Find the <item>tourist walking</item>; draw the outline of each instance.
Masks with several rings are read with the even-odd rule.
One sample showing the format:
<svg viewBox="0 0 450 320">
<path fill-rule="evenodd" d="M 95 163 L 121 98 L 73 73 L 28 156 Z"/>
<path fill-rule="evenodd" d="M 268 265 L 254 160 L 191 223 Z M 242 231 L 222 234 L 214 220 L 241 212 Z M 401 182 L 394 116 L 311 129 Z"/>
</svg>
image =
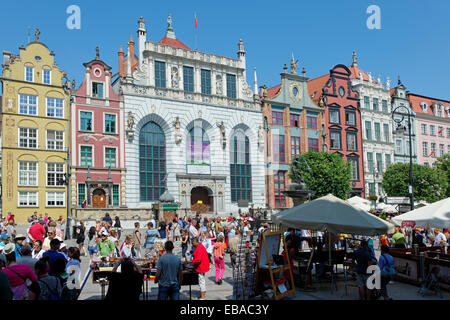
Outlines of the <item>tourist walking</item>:
<svg viewBox="0 0 450 320">
<path fill-rule="evenodd" d="M 145 243 L 144 248 L 146 248 L 146 254 L 150 252 L 153 249 L 155 241 L 158 238 L 160 238 L 160 236 L 159 232 L 155 229 L 154 230 L 154 226 L 152 222 L 149 222 L 147 225 L 148 228 L 145 235 Z"/>
<path fill-rule="evenodd" d="M 140 227 L 140 223 L 136 221 L 134 225 L 135 227 L 133 234 L 134 246 L 136 253 L 136 255 L 139 259 L 141 256 L 141 247 L 143 246 L 142 235 L 141 237 Z"/>
<path fill-rule="evenodd" d="M 182 243 L 182 256 L 184 260 L 185 262 L 186 260 L 186 254 L 188 247 L 189 236 L 187 228 L 182 230 L 182 235 L 181 239 Z"/>
<path fill-rule="evenodd" d="M 86 249 L 84 245 L 85 239 L 85 228 L 83 222 L 81 222 L 82 224 L 75 229 L 76 234 L 75 234 L 77 246 L 78 245 L 79 252 L 83 251 L 84 255 L 87 256 L 88 254 Z"/>
<path fill-rule="evenodd" d="M 378 267 L 380 268 L 381 272 L 381 295 L 384 299 L 385 300 L 391 300 L 393 299 L 389 297 L 387 290 L 387 284 L 390 282 L 393 270 L 395 270 L 394 267 L 394 259 L 389 253 L 389 247 L 385 245 L 382 245 L 381 250 L 381 254 L 380 258 L 378 262 Z"/>
<path fill-rule="evenodd" d="M 195 238 L 191 240 L 192 244 L 195 249 L 193 256 L 194 256 L 193 263 L 195 271 L 198 272 L 199 285 L 201 293 L 200 300 L 206 300 L 206 283 L 205 274 L 210 270 L 210 264 L 206 250 L 203 245 L 199 241 L 199 239 Z"/>
<path fill-rule="evenodd" d="M 119 216 L 115 216 L 115 219 L 113 225 L 111 226 L 117 230 L 117 239 L 120 239 L 121 235 L 122 228 L 121 226 L 121 222 Z"/>
<path fill-rule="evenodd" d="M 406 248 L 406 239 L 404 234 L 401 228 L 397 227 L 396 230 L 396 231 L 392 237 L 393 244 L 394 248 Z"/>
<path fill-rule="evenodd" d="M 157 272 L 155 278 L 155 283 L 159 284 L 158 289 L 158 300 L 179 300 L 179 296 L 180 286 L 182 282 L 182 264 L 180 258 L 172 254 L 174 246 L 172 241 L 166 241 L 164 246 L 165 250 L 165 254 L 161 257 L 159 259 L 156 266 Z"/>
<path fill-rule="evenodd" d="M 214 245 L 213 249 L 214 259 L 214 263 L 216 271 L 215 276 L 215 280 L 218 285 L 222 285 L 222 279 L 224 274 L 225 266 L 224 260 L 225 252 L 225 247 L 224 240 L 223 236 L 219 236 L 217 240 Z"/>
<path fill-rule="evenodd" d="M 369 276 L 367 273 L 368 266 L 371 264 L 372 259 L 370 250 L 368 244 L 367 240 L 361 240 L 361 247 L 354 252 L 352 258 L 353 261 L 356 261 L 356 265 L 355 269 L 357 278 L 357 283 L 359 290 L 360 300 L 369 300 L 369 291 L 366 285 L 367 280 Z"/>
</svg>

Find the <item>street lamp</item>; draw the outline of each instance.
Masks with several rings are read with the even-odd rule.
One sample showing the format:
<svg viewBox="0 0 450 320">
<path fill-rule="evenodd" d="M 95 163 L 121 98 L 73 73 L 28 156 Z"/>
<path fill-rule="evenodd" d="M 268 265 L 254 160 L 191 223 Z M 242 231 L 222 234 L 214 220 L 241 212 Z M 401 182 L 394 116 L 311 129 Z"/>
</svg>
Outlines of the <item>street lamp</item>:
<svg viewBox="0 0 450 320">
<path fill-rule="evenodd" d="M 413 157 L 412 155 L 413 149 L 412 149 L 411 116 L 412 115 L 409 109 L 404 106 L 399 106 L 393 110 L 392 117 L 397 127 L 396 132 L 400 134 L 405 134 L 406 130 L 405 126 L 401 124 L 407 116 L 407 122 L 409 141 L 409 152 L 410 164 L 409 171 L 410 185 L 409 185 L 410 203 L 411 211 L 414 210 L 414 189 L 413 166 Z M 395 118 L 396 114 L 401 116 L 401 118 Z"/>
<path fill-rule="evenodd" d="M 269 174 L 269 169 L 268 165 L 269 161 L 269 134 L 270 126 L 268 125 L 268 121 L 267 117 L 264 117 L 264 129 L 266 133 L 266 148 L 267 166 L 266 181 L 268 202 L 267 205 L 270 210 L 270 199 Z"/>
</svg>

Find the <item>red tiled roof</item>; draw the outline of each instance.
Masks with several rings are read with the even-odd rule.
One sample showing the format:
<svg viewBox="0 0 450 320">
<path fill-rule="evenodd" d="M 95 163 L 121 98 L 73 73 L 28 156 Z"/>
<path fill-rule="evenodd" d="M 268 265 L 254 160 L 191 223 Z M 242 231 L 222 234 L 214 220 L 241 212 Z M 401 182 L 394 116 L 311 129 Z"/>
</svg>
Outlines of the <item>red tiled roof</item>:
<svg viewBox="0 0 450 320">
<path fill-rule="evenodd" d="M 432 98 L 410 93 L 408 96 L 408 98 L 413 110 L 415 113 L 426 114 L 433 116 L 435 116 L 434 115 L 430 107 L 432 105 L 436 103 L 437 102 L 442 102 L 443 106 L 443 110 L 442 110 L 444 117 L 445 118 L 449 118 L 446 112 L 446 108 L 450 108 L 450 101 L 439 99 Z M 428 104 L 427 112 L 424 112 L 421 107 L 421 102 L 424 102 Z"/>
<path fill-rule="evenodd" d="M 176 47 L 182 48 L 188 50 L 192 50 L 180 41 L 179 40 L 166 37 L 163 37 L 159 42 L 159 43 L 171 46 Z"/>
<path fill-rule="evenodd" d="M 330 76 L 330 74 L 326 74 L 324 75 L 314 79 L 309 80 L 307 83 L 308 92 L 311 96 L 311 98 L 316 105 L 318 105 L 322 91 L 323 86 L 326 84 Z"/>
<path fill-rule="evenodd" d="M 281 84 L 278 85 L 271 88 L 267 89 L 267 97 L 265 98 L 270 99 L 271 99 L 277 95 L 281 88 Z"/>
</svg>

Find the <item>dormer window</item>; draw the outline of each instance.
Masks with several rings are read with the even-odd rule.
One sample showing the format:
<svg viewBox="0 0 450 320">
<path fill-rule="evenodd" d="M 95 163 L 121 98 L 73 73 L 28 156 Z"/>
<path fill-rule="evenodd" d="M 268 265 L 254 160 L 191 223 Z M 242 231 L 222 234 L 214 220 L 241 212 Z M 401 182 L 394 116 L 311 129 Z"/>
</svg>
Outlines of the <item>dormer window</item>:
<svg viewBox="0 0 450 320">
<path fill-rule="evenodd" d="M 438 117 L 442 117 L 442 107 L 441 105 L 437 105 L 436 116 Z"/>
<path fill-rule="evenodd" d="M 102 99 L 103 97 L 103 83 L 96 82 L 92 82 L 92 97 L 94 98 L 98 98 Z"/>
<path fill-rule="evenodd" d="M 446 110 L 447 116 L 450 117 L 450 107 L 447 107 Z"/>
<path fill-rule="evenodd" d="M 430 110 L 433 115 L 435 111 L 435 108 L 433 104 L 431 105 L 430 106 Z"/>
<path fill-rule="evenodd" d="M 423 103 L 420 103 L 421 108 L 424 113 L 427 113 L 428 111 L 428 106 L 426 102 L 421 102 Z"/>
</svg>

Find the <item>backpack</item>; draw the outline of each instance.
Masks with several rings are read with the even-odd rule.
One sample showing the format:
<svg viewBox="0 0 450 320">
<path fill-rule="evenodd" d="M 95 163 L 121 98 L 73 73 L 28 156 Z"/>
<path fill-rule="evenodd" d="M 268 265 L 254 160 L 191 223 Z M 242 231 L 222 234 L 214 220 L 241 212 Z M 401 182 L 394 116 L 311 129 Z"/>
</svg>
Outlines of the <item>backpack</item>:
<svg viewBox="0 0 450 320">
<path fill-rule="evenodd" d="M 387 260 L 386 256 L 382 255 L 385 261 L 385 263 L 382 269 L 381 270 L 381 276 L 384 277 L 391 277 L 396 275 L 396 271 L 394 267 L 390 266 L 388 259 Z"/>
<path fill-rule="evenodd" d="M 47 288 L 49 293 L 48 300 L 52 301 L 56 301 L 61 300 L 61 296 L 58 292 L 57 290 L 58 288 L 56 286 L 55 290 L 52 290 L 48 284 L 44 281 L 40 280 L 37 280 L 41 283 L 44 283 Z"/>
</svg>

